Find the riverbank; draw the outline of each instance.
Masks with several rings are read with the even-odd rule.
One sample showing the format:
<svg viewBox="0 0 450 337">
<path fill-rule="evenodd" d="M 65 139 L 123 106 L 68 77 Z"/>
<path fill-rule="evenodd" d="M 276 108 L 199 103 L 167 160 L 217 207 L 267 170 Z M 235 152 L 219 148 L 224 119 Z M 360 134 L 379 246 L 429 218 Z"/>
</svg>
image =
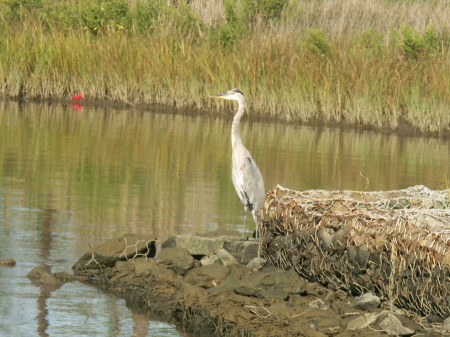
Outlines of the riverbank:
<svg viewBox="0 0 450 337">
<path fill-rule="evenodd" d="M 44 282 L 51 283 L 73 280 L 85 282 L 114 293 L 126 299 L 129 306 L 152 317 L 168 321 L 178 325 L 180 329 L 194 336 L 313 336 L 317 337 L 334 336 L 383 336 L 387 334 L 441 336 L 446 326 L 442 319 L 436 324 L 437 318 L 426 320 L 404 310 L 396 309 L 370 294 L 355 298 L 339 290 L 328 289 L 314 282 L 309 282 L 292 271 L 285 271 L 269 265 L 257 256 L 257 243 L 252 240 L 240 241 L 237 233 L 223 232 L 200 236 L 189 235 L 172 237 L 161 243 L 148 236 L 128 234 L 101 244 L 85 254 L 73 267 L 75 276 L 64 273 L 49 274 L 48 270 L 30 273 L 30 278 L 39 278 Z"/>
<path fill-rule="evenodd" d="M 248 96 L 251 114 L 280 120 L 366 126 L 378 129 L 398 129 L 405 125 L 419 132 L 443 133 L 449 131 L 450 119 L 448 112 L 450 85 L 448 20 L 445 1 L 419 3 L 411 0 L 356 3 L 350 1 L 266 1 L 264 6 L 243 0 L 240 7 L 235 1 L 212 1 L 207 5 L 200 1 L 180 2 L 176 6 L 164 1 L 148 3 L 116 0 L 102 3 L 83 1 L 75 3 L 55 3 L 51 0 L 36 3 L 25 2 L 19 6 L 13 0 L 0 3 L 0 25 L 5 33 L 0 38 L 0 95 L 24 100 L 37 99 L 67 99 L 81 91 L 87 99 L 136 104 L 160 104 L 203 111 L 223 109 L 224 105 L 211 101 L 209 96 L 237 86 Z"/>
</svg>

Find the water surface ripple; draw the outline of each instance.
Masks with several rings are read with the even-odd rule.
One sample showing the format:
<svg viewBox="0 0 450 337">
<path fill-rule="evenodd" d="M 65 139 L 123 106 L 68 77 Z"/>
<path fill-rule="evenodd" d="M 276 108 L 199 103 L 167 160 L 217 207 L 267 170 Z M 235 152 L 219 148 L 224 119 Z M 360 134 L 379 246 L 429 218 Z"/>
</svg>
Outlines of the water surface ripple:
<svg viewBox="0 0 450 337">
<path fill-rule="evenodd" d="M 18 266 L 12 268 L 0 267 L 0 334 L 11 336 L 131 336 L 181 336 L 174 327 L 137 314 L 126 308 L 124 301 L 79 283 L 69 283 L 55 290 L 31 284 L 25 275 L 34 267 L 45 263 L 52 266 L 53 271 L 69 271 L 74 262 L 93 245 L 128 232 L 149 233 L 162 240 L 172 234 L 201 233 L 217 229 L 240 230 L 243 222 L 243 209 L 235 193 L 230 174 L 230 119 L 207 116 L 187 116 L 149 111 L 85 108 L 76 111 L 69 105 L 0 103 L 0 258 L 15 258 Z M 267 189 L 280 185 L 299 190 L 313 189 L 390 190 L 421 184 L 433 189 L 445 189 L 448 175 L 449 140 L 404 136 L 372 132 L 254 122 L 244 117 L 241 132 L 244 143 L 252 153 L 261 170 Z"/>
</svg>

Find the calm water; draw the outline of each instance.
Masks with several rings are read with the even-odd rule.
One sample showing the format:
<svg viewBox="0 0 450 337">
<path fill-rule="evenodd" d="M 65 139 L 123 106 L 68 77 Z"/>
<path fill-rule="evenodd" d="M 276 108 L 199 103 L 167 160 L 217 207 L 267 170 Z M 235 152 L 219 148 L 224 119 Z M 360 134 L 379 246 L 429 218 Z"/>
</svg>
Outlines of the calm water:
<svg viewBox="0 0 450 337">
<path fill-rule="evenodd" d="M 46 289 L 32 285 L 25 275 L 34 267 L 43 264 L 51 265 L 54 271 L 69 271 L 74 262 L 93 245 L 128 232 L 149 233 L 160 239 L 183 233 L 201 233 L 217 229 L 240 230 L 243 222 L 243 210 L 235 193 L 230 174 L 230 119 L 207 116 L 192 117 L 147 111 L 84 108 L 80 110 L 61 105 L 0 103 L 0 258 L 16 258 L 17 266 L 13 268 L 0 267 L 0 335 L 21 336 L 141 336 L 181 336 L 174 327 L 134 313 L 126 307 L 124 301 L 79 283 L 68 283 L 57 289 Z M 267 189 L 280 185 L 298 190 L 313 189 L 390 190 L 421 184 L 433 189 L 445 189 L 448 176 L 449 140 L 407 137 L 369 132 L 252 122 L 244 120 L 241 131 L 244 141 L 261 169 Z"/>
</svg>

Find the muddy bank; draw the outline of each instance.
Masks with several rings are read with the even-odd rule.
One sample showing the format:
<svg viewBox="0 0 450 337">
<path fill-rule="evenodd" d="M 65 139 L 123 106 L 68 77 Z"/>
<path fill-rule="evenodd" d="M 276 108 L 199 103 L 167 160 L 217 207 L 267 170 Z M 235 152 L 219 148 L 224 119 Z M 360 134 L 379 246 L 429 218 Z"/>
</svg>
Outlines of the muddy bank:
<svg viewBox="0 0 450 337">
<path fill-rule="evenodd" d="M 75 277 L 81 281 L 122 296 L 130 306 L 153 317 L 171 322 L 187 333 L 197 336 L 358 336 L 414 335 L 439 336 L 444 334 L 450 322 L 434 317 L 422 318 L 405 310 L 400 310 L 369 293 L 356 298 L 341 290 L 328 289 L 316 283 L 309 282 L 294 271 L 285 271 L 269 265 L 265 260 L 257 257 L 257 243 L 253 241 L 241 241 L 231 233 L 221 233 L 203 237 L 190 235 L 173 237 L 161 243 L 143 235 L 128 235 L 105 242 L 84 255 L 73 267 Z M 60 274 L 55 278 L 70 278 L 65 274 Z"/>
</svg>

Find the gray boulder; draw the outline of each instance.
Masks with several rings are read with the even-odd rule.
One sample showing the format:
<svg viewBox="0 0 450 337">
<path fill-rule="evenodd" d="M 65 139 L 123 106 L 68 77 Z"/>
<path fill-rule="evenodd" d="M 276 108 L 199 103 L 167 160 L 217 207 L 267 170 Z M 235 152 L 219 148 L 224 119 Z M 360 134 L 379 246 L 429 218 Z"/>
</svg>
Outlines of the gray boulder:
<svg viewBox="0 0 450 337">
<path fill-rule="evenodd" d="M 194 235 L 179 235 L 171 237 L 162 243 L 162 248 L 182 248 L 187 249 L 190 255 L 200 255 L 207 256 L 212 254 L 219 249 L 223 248 L 225 241 L 235 237 L 229 236 L 207 237 L 198 236 Z"/>
<path fill-rule="evenodd" d="M 355 297 L 355 308 L 364 310 L 368 310 L 375 309 L 379 307 L 381 302 L 380 297 L 376 296 L 369 292 L 362 295 L 358 297 Z"/>
<path fill-rule="evenodd" d="M 403 326 L 403 325 L 399 319 L 393 314 L 392 313 L 388 313 L 386 317 L 379 323 L 379 327 L 388 334 L 390 335 L 405 336 L 409 336 L 414 334 L 415 332 L 414 330 Z"/>
</svg>

